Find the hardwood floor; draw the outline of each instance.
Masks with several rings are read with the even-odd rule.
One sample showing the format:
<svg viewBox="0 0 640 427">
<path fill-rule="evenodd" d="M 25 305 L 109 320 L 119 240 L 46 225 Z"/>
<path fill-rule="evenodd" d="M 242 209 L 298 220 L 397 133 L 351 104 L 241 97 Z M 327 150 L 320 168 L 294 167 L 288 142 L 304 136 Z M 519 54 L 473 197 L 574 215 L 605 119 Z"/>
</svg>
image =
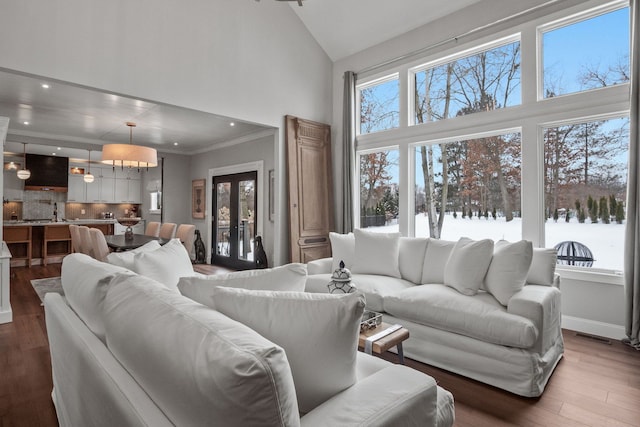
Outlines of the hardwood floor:
<svg viewBox="0 0 640 427">
<path fill-rule="evenodd" d="M 542 397 L 538 398 L 522 398 L 472 380 L 407 359 L 407 365 L 433 376 L 441 386 L 453 393 L 456 407 L 456 427 L 529 426 L 640 426 L 640 353 L 616 341 L 606 343 L 565 330 L 565 356 L 556 369 Z M 55 410 L 51 401 L 51 370 L 44 318 L 44 311 L 36 294 L 30 284 L 31 279 L 60 276 L 60 263 L 47 266 L 21 267 L 11 268 L 11 299 L 14 321 L 0 326 L 0 427 L 12 427 L 57 426 Z M 225 272 L 209 265 L 197 269 L 206 274 Z M 388 353 L 384 357 L 395 362 L 396 355 Z"/>
</svg>

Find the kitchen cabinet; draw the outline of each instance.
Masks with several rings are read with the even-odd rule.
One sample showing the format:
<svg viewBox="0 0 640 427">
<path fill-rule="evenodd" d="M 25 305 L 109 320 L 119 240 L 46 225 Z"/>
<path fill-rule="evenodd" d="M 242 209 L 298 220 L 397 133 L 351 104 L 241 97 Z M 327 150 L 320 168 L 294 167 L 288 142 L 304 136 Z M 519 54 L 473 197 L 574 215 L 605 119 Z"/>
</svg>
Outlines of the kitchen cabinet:
<svg viewBox="0 0 640 427">
<path fill-rule="evenodd" d="M 108 166 L 103 167 L 97 166 L 92 166 L 91 171 L 94 176 L 94 181 L 91 183 L 85 183 L 82 175 L 69 174 L 69 187 L 66 201 L 73 202 L 106 203 L 141 203 L 141 179 L 139 174 L 136 169 L 126 169 L 123 170 L 116 168 L 115 172 L 112 167 Z"/>
<path fill-rule="evenodd" d="M 17 177 L 17 171 L 13 170 L 5 170 L 3 175 L 4 183 L 3 185 L 4 189 L 4 198 L 10 201 L 23 201 L 23 193 L 24 181 Z"/>
<path fill-rule="evenodd" d="M 84 202 L 86 199 L 86 186 L 83 175 L 74 174 L 70 174 L 68 178 L 68 183 L 67 202 Z"/>
</svg>

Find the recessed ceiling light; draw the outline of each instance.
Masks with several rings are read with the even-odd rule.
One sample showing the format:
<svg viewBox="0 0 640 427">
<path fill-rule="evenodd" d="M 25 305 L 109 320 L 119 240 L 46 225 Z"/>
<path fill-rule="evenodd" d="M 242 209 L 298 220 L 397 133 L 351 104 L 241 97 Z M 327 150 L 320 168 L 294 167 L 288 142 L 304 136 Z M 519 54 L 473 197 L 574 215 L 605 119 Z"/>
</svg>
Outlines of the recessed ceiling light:
<svg viewBox="0 0 640 427">
<path fill-rule="evenodd" d="M 233 126 L 231 127 L 235 126 L 235 123 L 234 122 L 230 122 L 230 126 Z"/>
<path fill-rule="evenodd" d="M 29 121 L 24 121 L 23 124 L 25 125 L 29 125 L 30 124 Z"/>
<path fill-rule="evenodd" d="M 58 154 L 56 152 L 52 152 L 52 155 L 55 156 Z"/>
<path fill-rule="evenodd" d="M 178 146 L 179 145 L 178 142 L 174 142 L 173 144 L 174 146 Z"/>
<path fill-rule="evenodd" d="M 57 150 L 61 150 L 61 147 L 57 147 Z"/>
<path fill-rule="evenodd" d="M 50 88 L 49 84 L 48 84 L 45 83 L 40 86 L 45 89 L 46 89 Z"/>
</svg>

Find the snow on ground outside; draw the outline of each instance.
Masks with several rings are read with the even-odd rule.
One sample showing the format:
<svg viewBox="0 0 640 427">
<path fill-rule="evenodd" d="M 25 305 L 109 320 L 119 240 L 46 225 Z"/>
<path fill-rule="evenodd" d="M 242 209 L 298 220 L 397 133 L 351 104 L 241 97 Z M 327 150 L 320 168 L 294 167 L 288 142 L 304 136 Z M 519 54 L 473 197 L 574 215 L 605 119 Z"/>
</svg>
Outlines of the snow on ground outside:
<svg viewBox="0 0 640 427">
<path fill-rule="evenodd" d="M 552 247 L 563 241 L 577 241 L 587 246 L 591 251 L 595 259 L 593 267 L 598 268 L 623 271 L 624 224 L 615 223 L 607 224 L 591 224 L 588 219 L 582 225 L 573 217 L 568 224 L 562 218 L 555 222 L 551 218 L 545 223 L 546 237 L 546 247 Z M 442 240 L 457 240 L 461 237 L 476 239 L 490 238 L 496 241 L 502 239 L 509 241 L 516 241 L 521 239 L 521 218 L 515 218 L 507 223 L 503 217 L 496 220 L 474 217 L 473 219 L 463 218 L 459 213 L 457 219 L 448 213 L 444 219 Z M 415 221 L 416 227 L 416 236 L 428 236 L 428 217 L 423 214 L 418 214 Z M 378 232 L 397 232 L 399 228 L 397 224 L 380 227 L 370 227 L 366 230 Z"/>
</svg>

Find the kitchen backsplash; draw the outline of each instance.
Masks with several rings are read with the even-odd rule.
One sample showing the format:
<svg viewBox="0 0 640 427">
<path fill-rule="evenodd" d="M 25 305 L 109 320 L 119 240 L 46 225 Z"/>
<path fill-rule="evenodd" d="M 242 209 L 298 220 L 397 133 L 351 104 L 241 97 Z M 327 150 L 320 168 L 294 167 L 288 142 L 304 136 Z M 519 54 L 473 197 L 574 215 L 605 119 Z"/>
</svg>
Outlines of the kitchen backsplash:
<svg viewBox="0 0 640 427">
<path fill-rule="evenodd" d="M 133 207 L 139 213 L 140 206 L 136 204 L 129 204 L 73 203 L 66 203 L 66 193 L 62 193 L 46 191 L 29 191 L 24 193 L 24 198 L 23 202 L 10 201 L 3 204 L 3 220 L 11 220 L 14 215 L 20 220 L 29 219 L 53 219 L 54 203 L 57 208 L 59 220 L 66 219 L 102 219 L 104 212 L 112 212 L 114 218 L 129 216 Z"/>
</svg>

